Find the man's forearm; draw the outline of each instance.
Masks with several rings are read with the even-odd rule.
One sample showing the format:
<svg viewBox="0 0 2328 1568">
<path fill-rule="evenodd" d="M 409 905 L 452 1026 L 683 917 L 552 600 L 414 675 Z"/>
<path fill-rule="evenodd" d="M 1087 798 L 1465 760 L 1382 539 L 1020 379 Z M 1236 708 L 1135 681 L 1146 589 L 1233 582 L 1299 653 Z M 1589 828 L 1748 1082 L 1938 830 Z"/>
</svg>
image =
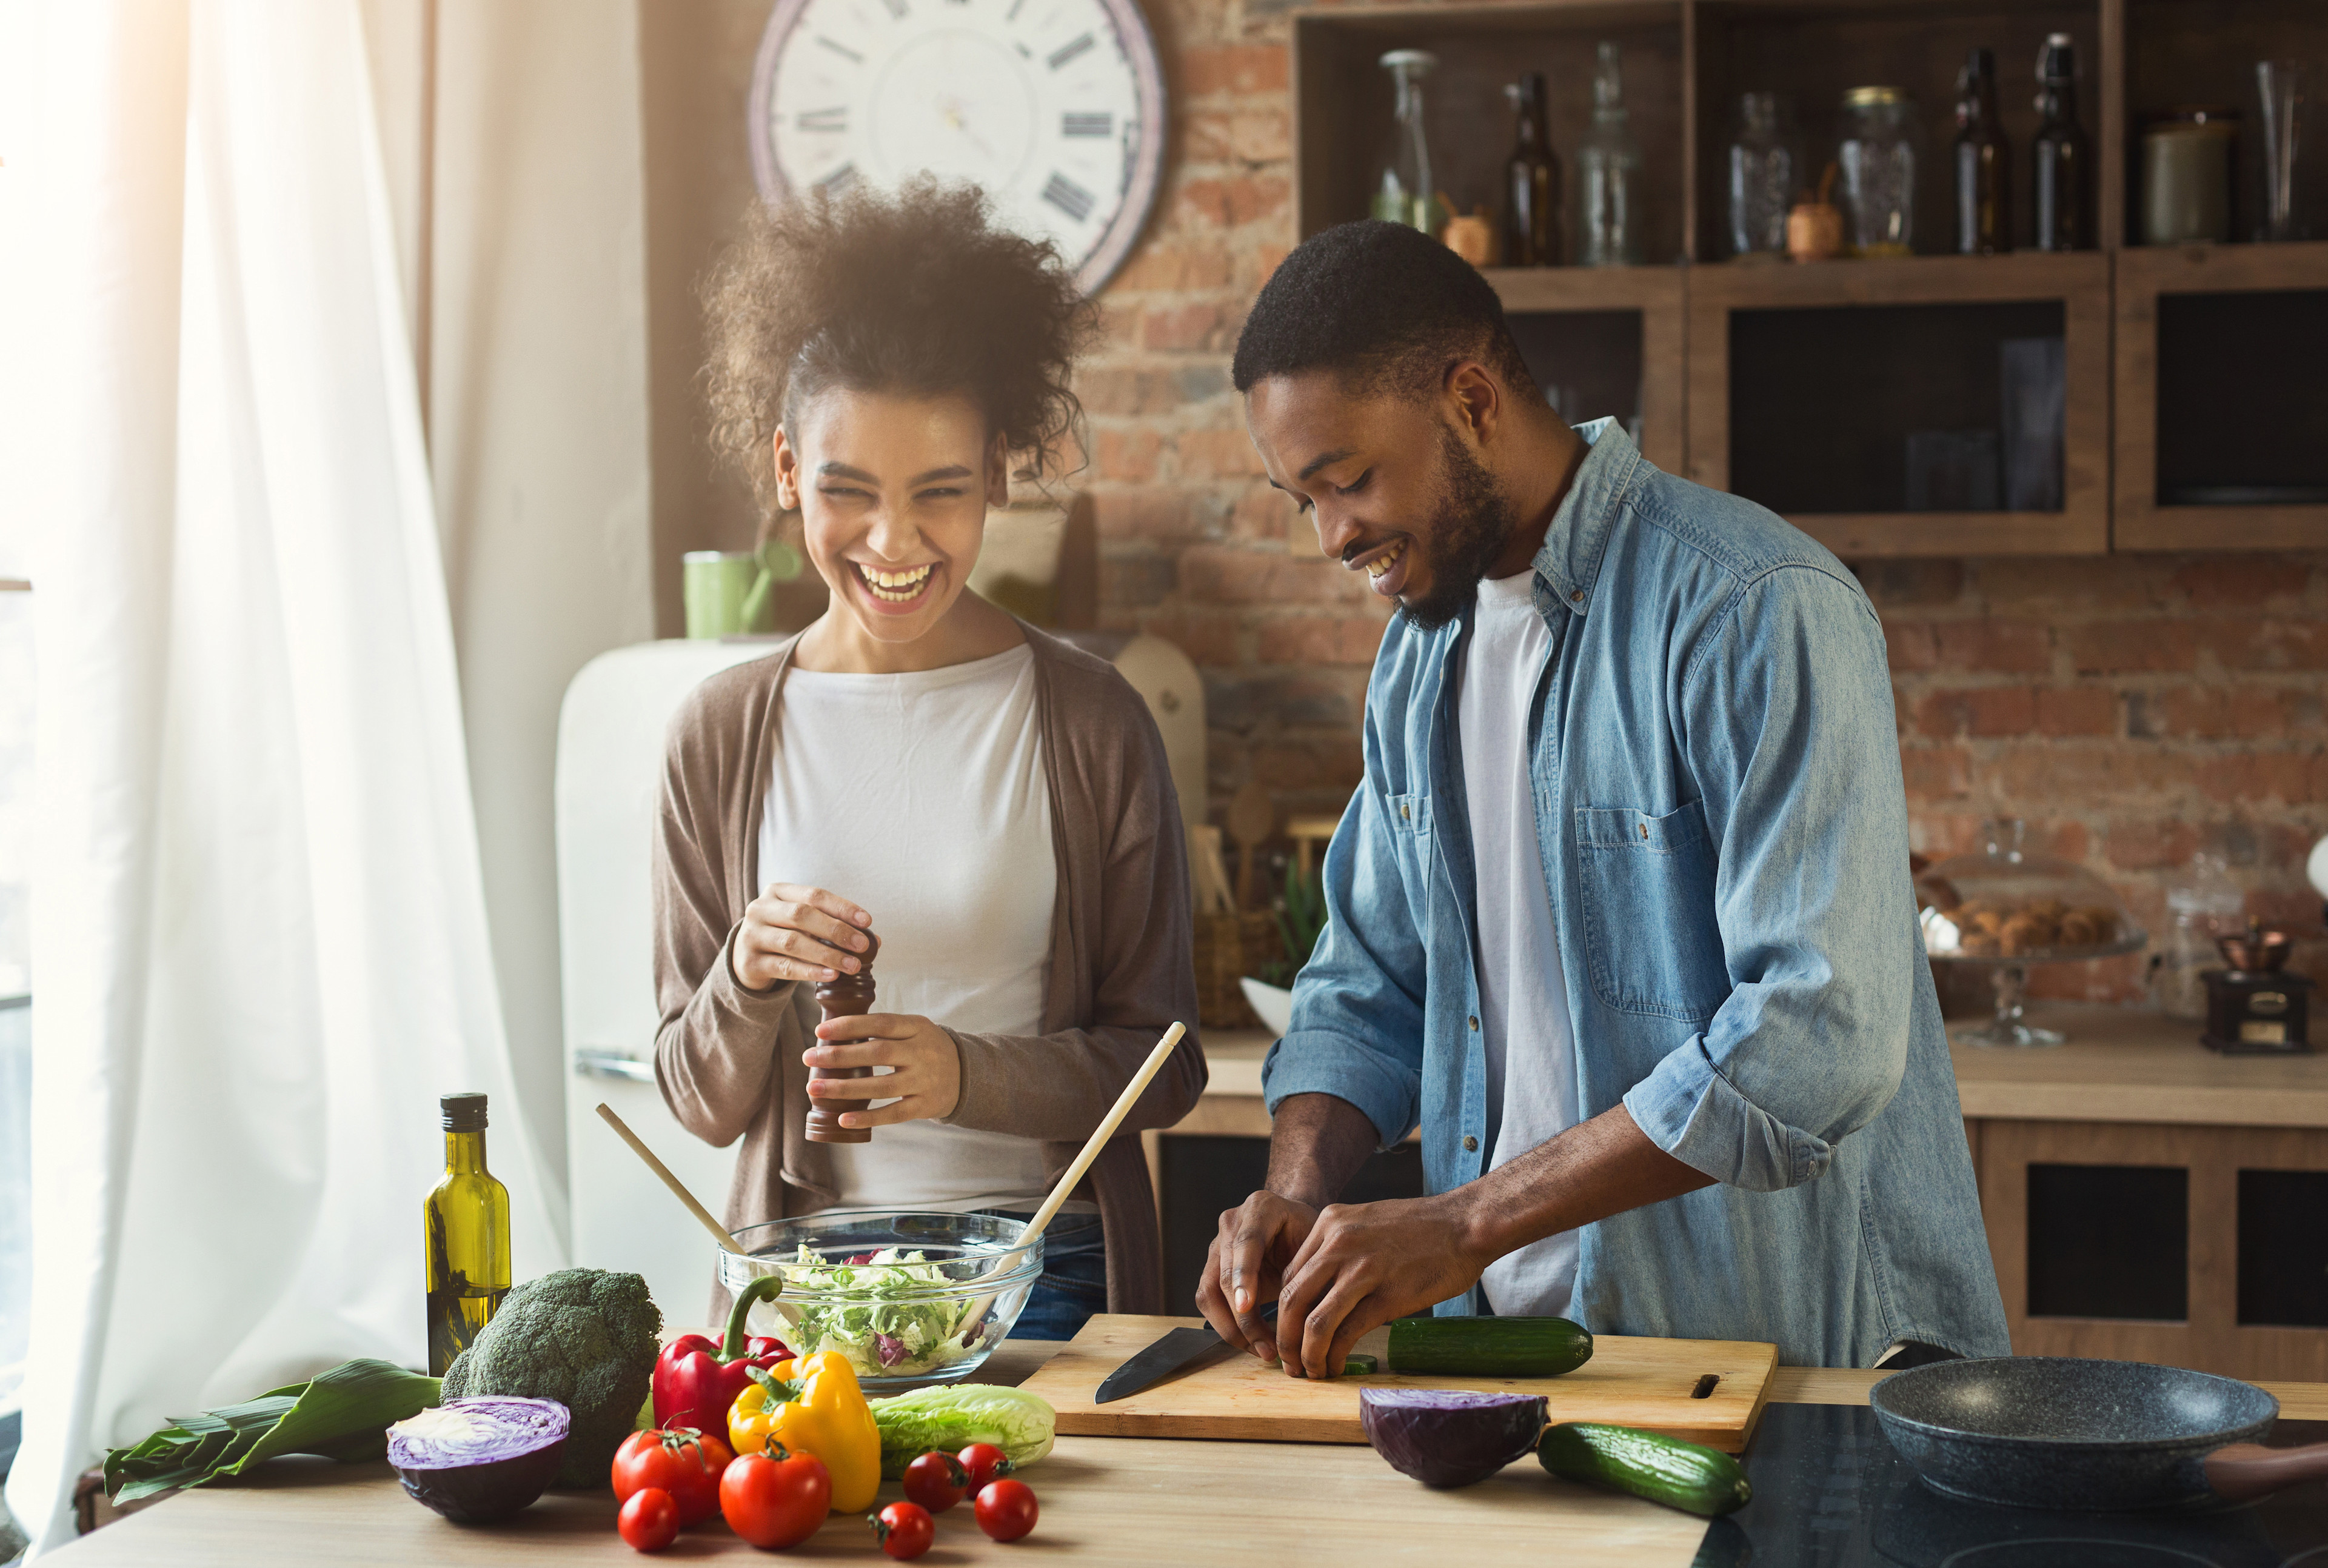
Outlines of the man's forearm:
<svg viewBox="0 0 2328 1568">
<path fill-rule="evenodd" d="M 1370 1118 L 1348 1101 L 1322 1092 L 1291 1095 L 1279 1104 L 1273 1118 L 1270 1163 L 1266 1185 L 1269 1191 L 1315 1209 L 1335 1202 L 1376 1145 L 1377 1134 Z"/>
<path fill-rule="evenodd" d="M 1621 1104 L 1577 1125 L 1447 1196 L 1461 1201 L 1464 1225 L 1481 1256 L 1499 1257 L 1532 1243 L 1633 1208 L 1713 1185 L 1714 1178 L 1657 1149 Z"/>
</svg>

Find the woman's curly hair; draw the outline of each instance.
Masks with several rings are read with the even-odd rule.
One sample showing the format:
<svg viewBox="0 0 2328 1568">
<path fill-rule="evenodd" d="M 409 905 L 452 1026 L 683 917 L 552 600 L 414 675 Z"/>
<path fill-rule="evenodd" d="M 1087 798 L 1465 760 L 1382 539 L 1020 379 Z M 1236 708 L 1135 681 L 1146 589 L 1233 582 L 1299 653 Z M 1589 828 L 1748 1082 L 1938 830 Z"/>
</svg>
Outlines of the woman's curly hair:
<svg viewBox="0 0 2328 1568">
<path fill-rule="evenodd" d="M 739 464 L 771 516 L 777 511 L 770 443 L 809 399 L 832 389 L 925 397 L 962 393 L 978 404 L 1023 466 L 1038 477 L 1059 472 L 1065 441 L 1082 414 L 1070 383 L 1073 362 L 1097 333 L 1097 313 L 1051 243 L 1026 239 L 1000 226 L 981 190 L 917 176 L 891 195 L 859 187 L 837 197 L 815 191 L 780 207 L 758 202 L 703 286 L 709 358 L 705 373 L 714 450 Z"/>
</svg>

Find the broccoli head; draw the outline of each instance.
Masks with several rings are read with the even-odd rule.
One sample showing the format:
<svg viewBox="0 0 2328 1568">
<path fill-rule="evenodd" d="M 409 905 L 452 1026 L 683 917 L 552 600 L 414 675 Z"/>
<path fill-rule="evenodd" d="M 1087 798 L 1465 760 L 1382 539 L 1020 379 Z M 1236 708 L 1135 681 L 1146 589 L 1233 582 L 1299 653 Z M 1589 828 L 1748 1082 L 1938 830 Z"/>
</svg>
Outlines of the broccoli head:
<svg viewBox="0 0 2328 1568">
<path fill-rule="evenodd" d="M 511 1290 L 487 1325 L 446 1371 L 441 1396 L 511 1395 L 559 1401 L 569 1410 L 572 1422 L 557 1486 L 601 1489 L 610 1485 L 610 1463 L 649 1394 L 662 1317 L 640 1275 L 576 1267 L 541 1276 Z"/>
</svg>

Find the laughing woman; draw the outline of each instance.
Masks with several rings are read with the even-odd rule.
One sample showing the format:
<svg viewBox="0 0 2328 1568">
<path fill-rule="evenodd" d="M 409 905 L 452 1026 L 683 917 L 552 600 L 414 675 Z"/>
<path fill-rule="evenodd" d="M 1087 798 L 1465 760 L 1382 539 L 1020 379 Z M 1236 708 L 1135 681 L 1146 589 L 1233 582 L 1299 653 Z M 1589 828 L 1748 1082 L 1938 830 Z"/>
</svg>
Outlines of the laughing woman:
<svg viewBox="0 0 2328 1568">
<path fill-rule="evenodd" d="M 765 504 L 799 514 L 808 556 L 830 589 L 829 609 L 796 638 L 698 687 L 671 728 L 655 859 L 656 1069 L 663 1097 L 685 1127 L 717 1147 L 744 1139 L 726 1209 L 730 1228 L 840 1207 L 1031 1213 L 1169 1025 L 1196 1019 L 1190 902 L 1180 815 L 1159 733 L 1138 694 L 1105 663 L 1022 623 L 969 589 L 989 507 L 1005 501 L 1012 462 L 1055 473 L 1077 411 L 1068 378 L 1094 316 L 1052 249 L 1001 230 L 976 192 L 922 183 L 892 199 L 861 193 L 757 211 L 707 288 L 715 442 L 746 468 Z M 1206 1073 L 1193 1033 L 1147 1089 L 1046 1237 L 1047 1269 L 1016 1332 L 1067 1338 L 1094 1310 L 1162 1311 L 1153 1200 L 1137 1132 L 1174 1122 L 1196 1102 Z M 878 934 L 877 1014 L 819 1028 L 813 984 L 859 971 Z M 858 1102 L 842 1124 L 879 1130 L 863 1144 L 810 1142 L 803 1132 L 810 1093 Z M 888 1068 L 877 1078 L 821 1079 L 821 1068 Z"/>
</svg>

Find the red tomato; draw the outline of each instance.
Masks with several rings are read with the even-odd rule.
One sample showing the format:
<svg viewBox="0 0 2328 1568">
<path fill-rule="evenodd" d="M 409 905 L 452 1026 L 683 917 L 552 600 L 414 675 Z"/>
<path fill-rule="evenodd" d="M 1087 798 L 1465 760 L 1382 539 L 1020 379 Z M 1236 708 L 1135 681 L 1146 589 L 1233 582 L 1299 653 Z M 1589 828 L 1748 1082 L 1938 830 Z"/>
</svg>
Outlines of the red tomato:
<svg viewBox="0 0 2328 1568">
<path fill-rule="evenodd" d="M 1000 1479 L 990 1484 L 978 1492 L 973 1507 L 977 1524 L 990 1537 L 999 1542 L 1016 1541 L 1032 1531 L 1038 1518 L 1038 1507 L 1035 1496 L 1028 1486 L 1015 1479 Z"/>
<path fill-rule="evenodd" d="M 970 1489 L 969 1472 L 956 1455 L 937 1451 L 925 1452 L 910 1462 L 904 1472 L 903 1486 L 906 1498 L 934 1515 L 943 1512 L 961 1501 Z"/>
<path fill-rule="evenodd" d="M 883 1551 L 892 1559 L 906 1560 L 916 1557 L 926 1552 L 934 1540 L 934 1526 L 929 1511 L 915 1503 L 908 1501 L 890 1504 L 869 1520 Z"/>
<path fill-rule="evenodd" d="M 815 1533 L 829 1514 L 831 1479 L 823 1462 L 813 1455 L 779 1451 L 780 1457 L 760 1454 L 743 1455 L 728 1467 L 719 1482 L 719 1506 L 723 1516 L 735 1533 L 754 1546 L 777 1549 L 793 1546 Z"/>
<path fill-rule="evenodd" d="M 968 1492 L 974 1494 L 993 1480 L 1010 1472 L 1014 1467 L 1003 1450 L 991 1443 L 975 1442 L 960 1451 L 957 1457 L 968 1474 Z"/>
<path fill-rule="evenodd" d="M 618 1500 L 624 1500 L 645 1487 L 665 1491 L 677 1507 L 682 1527 L 709 1517 L 719 1509 L 719 1479 L 734 1456 L 721 1438 L 686 1428 L 634 1432 L 623 1441 L 612 1466 L 612 1485 Z"/>
<path fill-rule="evenodd" d="M 618 1533 L 624 1543 L 640 1552 L 657 1552 L 668 1546 L 675 1540 L 681 1526 L 681 1511 L 671 1496 L 662 1488 L 649 1487 L 635 1490 L 624 1500 L 618 1515 Z"/>
</svg>

